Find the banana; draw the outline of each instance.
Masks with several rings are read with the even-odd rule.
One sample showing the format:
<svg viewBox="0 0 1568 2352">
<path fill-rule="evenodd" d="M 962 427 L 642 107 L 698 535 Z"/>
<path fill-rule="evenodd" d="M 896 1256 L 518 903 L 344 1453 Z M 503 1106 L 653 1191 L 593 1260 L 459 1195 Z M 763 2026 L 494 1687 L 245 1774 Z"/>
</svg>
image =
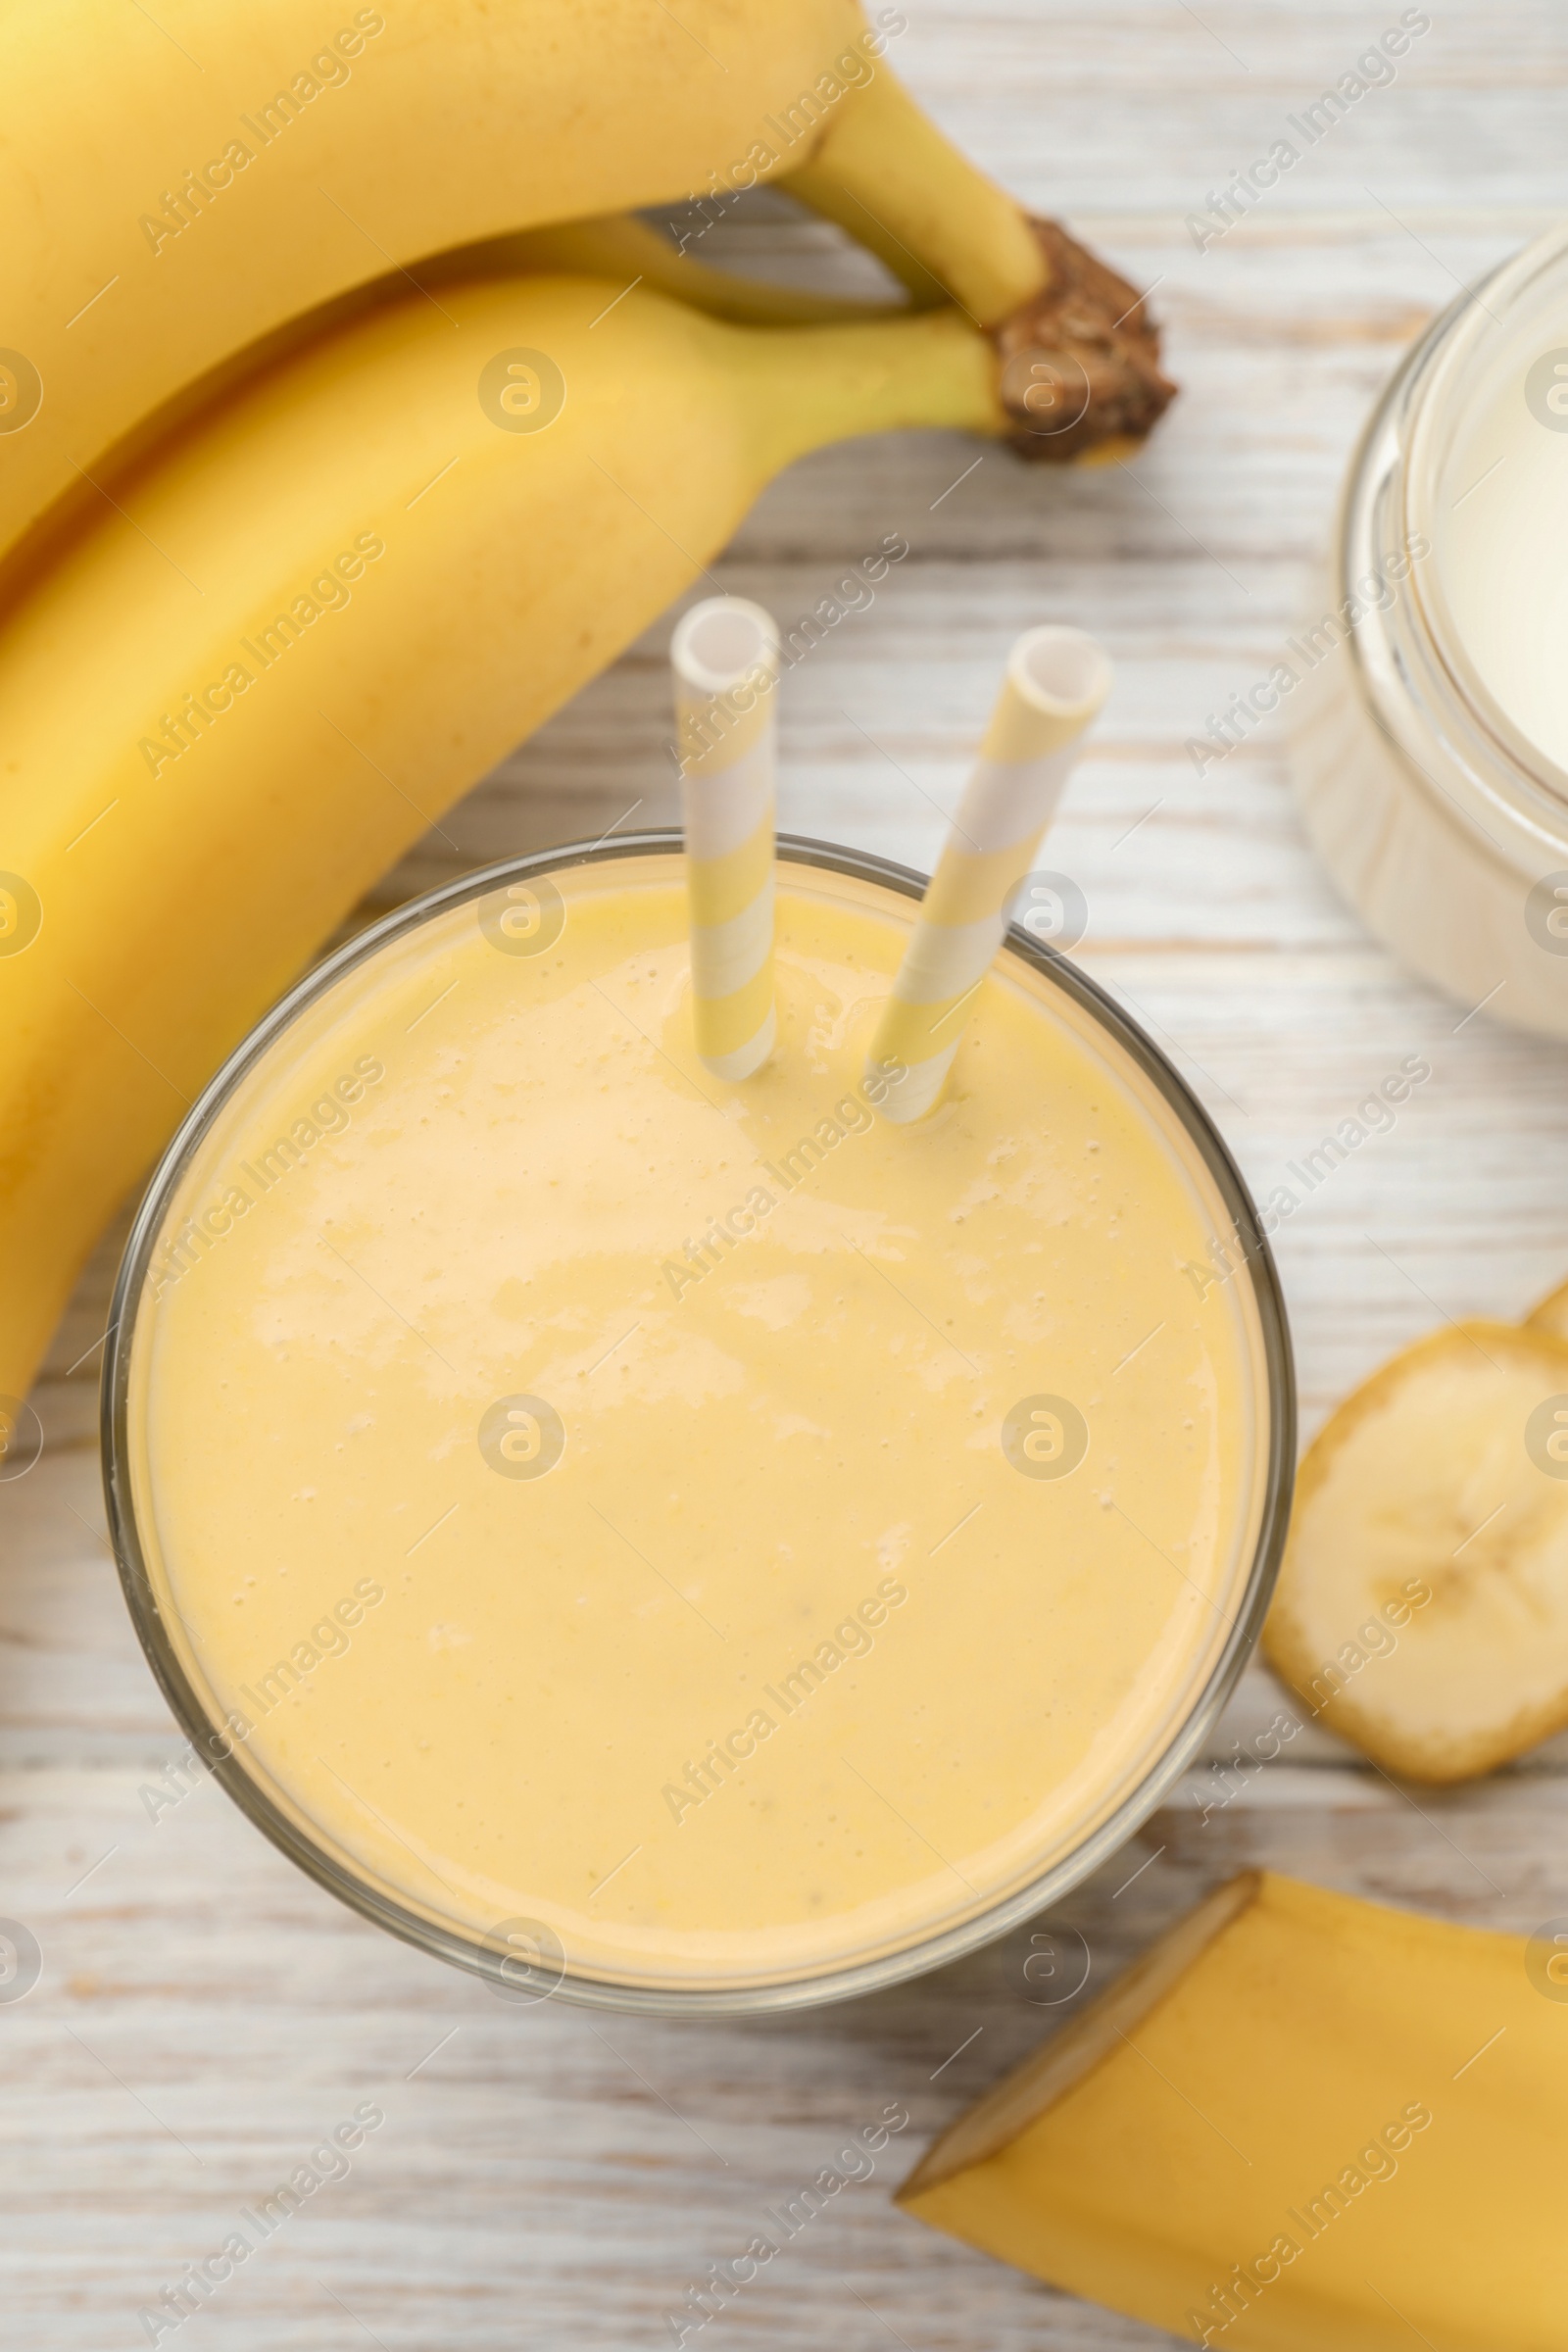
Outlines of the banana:
<svg viewBox="0 0 1568 2352">
<path fill-rule="evenodd" d="M 237 392 L 118 489 L 119 506 L 82 527 L 0 628 L 0 1398 L 22 1396 L 87 1247 L 219 1061 L 370 884 L 442 810 L 639 632 L 720 550 L 767 477 L 804 451 L 845 435 L 924 422 L 1002 432 L 993 347 L 953 309 L 871 323 L 775 330 L 739 328 L 615 281 L 540 276 L 444 286 L 352 320 Z"/>
<path fill-rule="evenodd" d="M 1564 2342 L 1560 2126 L 1568 2087 L 1568 1922 L 1526 1938 L 1435 1922 L 1268 1874 L 1251 1873 L 1219 1889 L 945 2134 L 899 2192 L 899 2202 L 924 2221 L 1057 2285 L 1202 2344 L 1279 2352 L 1544 2352 Z"/>
<path fill-rule="evenodd" d="M 1475 1321 L 1430 1336 L 1395 1357 L 1334 1413 L 1303 1458 L 1280 1583 L 1262 1640 L 1269 1661 L 1312 1712 L 1390 1771 L 1440 1784 L 1486 1772 L 1568 1724 L 1568 1344 L 1549 1330 Z"/>
<path fill-rule="evenodd" d="M 514 232 L 699 196 L 716 218 L 742 189 L 811 164 L 813 192 L 833 202 L 841 150 L 856 191 L 856 217 L 910 265 L 927 248 L 935 273 L 978 322 L 992 325 L 1042 292 L 1050 266 L 1016 205 L 959 157 L 895 85 L 884 52 L 903 20 L 890 8 L 870 26 L 854 0 L 440 0 L 323 13 L 315 0 L 163 0 L 155 12 L 112 0 L 10 0 L 0 15 L 0 75 L 8 130 L 0 156 L 0 215 L 7 220 L 8 281 L 0 330 L 0 551 L 12 550 L 66 492 L 86 500 L 112 449 L 135 457 L 168 425 L 165 405 L 301 317 L 382 275 L 435 255 Z"/>
</svg>

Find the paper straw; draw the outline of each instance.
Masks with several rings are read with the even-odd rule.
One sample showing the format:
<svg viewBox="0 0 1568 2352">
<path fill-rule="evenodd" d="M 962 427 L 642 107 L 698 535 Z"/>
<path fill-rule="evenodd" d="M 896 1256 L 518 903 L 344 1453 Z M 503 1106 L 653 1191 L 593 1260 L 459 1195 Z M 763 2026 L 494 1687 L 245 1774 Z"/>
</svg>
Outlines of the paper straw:
<svg viewBox="0 0 1568 2352">
<path fill-rule="evenodd" d="M 1075 628 L 1048 624 L 1028 631 L 1014 643 L 989 726 L 873 1041 L 871 1063 L 903 1061 L 908 1074 L 882 1103 L 883 1115 L 906 1124 L 934 1107 L 961 1040 L 967 1009 L 1004 935 L 1011 897 L 1027 873 L 1073 766 L 1083 737 L 1106 699 L 1112 675 L 1109 660 L 1092 637 Z"/>
<path fill-rule="evenodd" d="M 744 599 L 716 598 L 698 604 L 681 618 L 672 637 L 671 656 L 681 767 L 696 1045 L 705 1065 L 724 1082 L 737 1082 L 757 1071 L 773 1049 L 774 817 L 779 633 L 770 613 Z"/>
</svg>

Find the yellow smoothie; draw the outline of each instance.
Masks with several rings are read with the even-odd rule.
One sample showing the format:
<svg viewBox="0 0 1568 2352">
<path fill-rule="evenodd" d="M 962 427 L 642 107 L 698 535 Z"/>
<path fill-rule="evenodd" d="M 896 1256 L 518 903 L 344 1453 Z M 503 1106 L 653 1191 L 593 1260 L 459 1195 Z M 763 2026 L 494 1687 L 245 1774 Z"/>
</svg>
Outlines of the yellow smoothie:
<svg viewBox="0 0 1568 2352">
<path fill-rule="evenodd" d="M 374 1892 L 470 1941 L 538 1922 L 572 1980 L 669 1990 L 781 1985 L 899 1953 L 989 1910 L 1069 1854 L 1135 1792 L 1195 1708 L 1243 1606 L 1263 1515 L 1269 1404 L 1250 1282 L 1212 1279 L 1211 1244 L 1230 1224 L 1200 1155 L 1149 1079 L 1062 990 L 1005 952 L 973 1004 L 946 1102 L 913 1128 L 885 1120 L 864 1054 L 915 910 L 884 886 L 785 862 L 778 877 L 778 1051 L 760 1076 L 726 1089 L 693 1051 L 681 861 L 659 854 L 570 868 L 528 890 L 444 909 L 339 979 L 252 1066 L 198 1149 L 155 1250 L 130 1352 L 127 1462 L 148 1575 L 179 1664 L 245 1770 L 318 1848 Z"/>
</svg>

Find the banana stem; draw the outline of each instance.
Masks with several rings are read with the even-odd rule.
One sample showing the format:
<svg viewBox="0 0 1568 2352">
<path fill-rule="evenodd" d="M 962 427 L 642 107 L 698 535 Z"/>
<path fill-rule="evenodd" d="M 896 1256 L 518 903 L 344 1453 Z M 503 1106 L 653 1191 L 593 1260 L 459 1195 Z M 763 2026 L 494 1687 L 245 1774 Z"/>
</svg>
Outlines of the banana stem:
<svg viewBox="0 0 1568 2352">
<path fill-rule="evenodd" d="M 876 322 L 781 330 L 741 330 L 741 368 L 755 372 L 759 394 L 748 406 L 760 465 L 768 476 L 809 450 L 860 435 L 910 427 L 946 426 L 995 437 L 1009 429 L 998 391 L 998 362 L 989 340 L 952 308 Z"/>
<path fill-rule="evenodd" d="M 839 224 L 878 256 L 923 307 L 954 301 L 980 326 L 996 326 L 1043 290 L 1049 266 L 1018 204 L 963 158 L 884 67 L 871 81 L 843 95 L 809 163 L 776 183 Z"/>
</svg>

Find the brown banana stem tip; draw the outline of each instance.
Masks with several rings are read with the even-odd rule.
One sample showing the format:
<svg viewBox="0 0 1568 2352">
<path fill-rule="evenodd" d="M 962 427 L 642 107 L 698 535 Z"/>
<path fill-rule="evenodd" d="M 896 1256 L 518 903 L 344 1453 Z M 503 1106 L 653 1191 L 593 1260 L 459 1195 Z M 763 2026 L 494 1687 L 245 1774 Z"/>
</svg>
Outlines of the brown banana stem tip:
<svg viewBox="0 0 1568 2352">
<path fill-rule="evenodd" d="M 1050 272 L 1044 289 L 992 332 L 1001 364 L 1000 395 L 1012 427 L 1006 438 L 1021 456 L 1056 464 L 1076 461 L 1104 444 L 1145 438 L 1179 389 L 1159 368 L 1160 332 L 1148 315 L 1147 298 L 1052 221 L 1030 217 Z"/>
</svg>

